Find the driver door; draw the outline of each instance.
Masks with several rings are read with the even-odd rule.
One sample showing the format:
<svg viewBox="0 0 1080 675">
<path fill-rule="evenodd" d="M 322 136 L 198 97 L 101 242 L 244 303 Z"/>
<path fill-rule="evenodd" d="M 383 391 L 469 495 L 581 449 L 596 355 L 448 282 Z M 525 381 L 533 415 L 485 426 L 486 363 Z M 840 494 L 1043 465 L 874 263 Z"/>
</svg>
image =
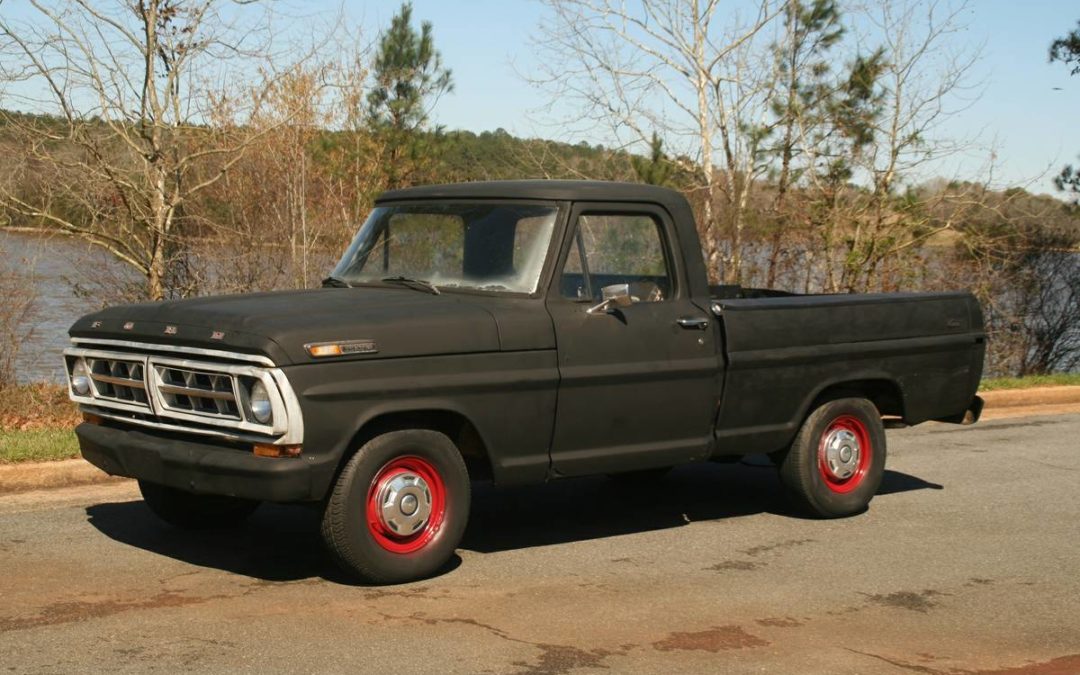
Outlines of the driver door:
<svg viewBox="0 0 1080 675">
<path fill-rule="evenodd" d="M 719 370 L 713 333 L 718 330 L 712 317 L 688 299 L 681 261 L 672 248 L 675 234 L 666 210 L 646 205 L 586 204 L 576 206 L 570 215 L 570 239 L 565 243 L 546 301 L 556 332 L 560 378 L 551 459 L 553 471 L 561 475 L 579 475 L 661 467 L 708 457 L 717 402 Z M 603 287 L 628 284 L 633 296 L 629 305 L 590 312 L 601 300 Z"/>
</svg>

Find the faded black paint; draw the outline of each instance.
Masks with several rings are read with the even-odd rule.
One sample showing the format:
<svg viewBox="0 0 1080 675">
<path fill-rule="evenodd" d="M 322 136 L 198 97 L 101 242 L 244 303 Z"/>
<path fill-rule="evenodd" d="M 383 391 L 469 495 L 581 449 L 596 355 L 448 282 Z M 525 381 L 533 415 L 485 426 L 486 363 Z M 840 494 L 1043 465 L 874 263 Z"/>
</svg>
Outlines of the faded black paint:
<svg viewBox="0 0 1080 675">
<path fill-rule="evenodd" d="M 970 407 L 981 375 L 985 339 L 979 305 L 969 293 L 808 296 L 728 286 L 709 288 L 690 206 L 678 192 L 649 186 L 580 181 L 509 181 L 416 188 L 386 193 L 377 202 L 467 199 L 525 200 L 559 205 L 560 215 L 538 293 L 528 295 L 446 291 L 437 296 L 397 287 L 337 288 L 242 295 L 115 307 L 83 317 L 70 329 L 73 337 L 136 340 L 265 354 L 284 369 L 300 400 L 305 422 L 304 460 L 215 461 L 215 454 L 239 451 L 190 436 L 132 432 L 111 426 L 77 430 L 87 457 L 108 471 L 211 492 L 242 492 L 245 496 L 287 500 L 322 499 L 338 467 L 371 422 L 401 413 L 432 411 L 468 422 L 477 432 L 497 483 L 541 482 L 551 477 L 647 468 L 786 447 L 815 401 L 833 390 L 856 390 L 910 423 L 955 416 Z M 560 296 L 557 272 L 569 249 L 576 216 L 593 210 L 649 213 L 661 222 L 675 281 L 674 294 L 665 302 L 633 305 L 613 314 L 585 314 L 589 302 L 573 302 Z M 303 344 L 351 339 L 374 339 L 378 352 L 313 363 Z M 683 329 L 676 318 L 709 318 L 706 331 Z M 273 488 L 259 495 L 259 467 L 273 471 Z M 151 458 L 132 460 L 138 451 Z"/>
</svg>

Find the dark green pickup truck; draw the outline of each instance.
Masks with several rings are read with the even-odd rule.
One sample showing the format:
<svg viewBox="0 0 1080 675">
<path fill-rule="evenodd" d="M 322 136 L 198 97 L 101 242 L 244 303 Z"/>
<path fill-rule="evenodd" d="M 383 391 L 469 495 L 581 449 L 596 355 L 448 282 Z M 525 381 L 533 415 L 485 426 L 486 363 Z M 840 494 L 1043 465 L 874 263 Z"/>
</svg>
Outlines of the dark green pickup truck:
<svg viewBox="0 0 1080 675">
<path fill-rule="evenodd" d="M 690 206 L 678 192 L 648 186 L 598 182 L 516 181 L 421 187 L 385 193 L 322 289 L 218 297 L 114 307 L 83 317 L 69 330 L 73 345 L 65 353 L 70 392 L 85 416 L 77 431 L 84 457 L 110 474 L 137 478 L 149 508 L 176 527 L 235 525 L 264 501 L 318 504 L 327 548 L 345 569 L 369 582 L 400 582 L 436 573 L 454 553 L 468 519 L 471 479 L 516 485 L 590 474 L 657 479 L 671 466 L 768 452 L 798 508 L 820 517 L 839 517 L 863 512 L 879 486 L 887 457 L 883 417 L 893 424 L 977 421 L 985 337 L 979 305 L 969 293 L 860 295 L 799 295 L 770 290 L 709 286 Z"/>
</svg>

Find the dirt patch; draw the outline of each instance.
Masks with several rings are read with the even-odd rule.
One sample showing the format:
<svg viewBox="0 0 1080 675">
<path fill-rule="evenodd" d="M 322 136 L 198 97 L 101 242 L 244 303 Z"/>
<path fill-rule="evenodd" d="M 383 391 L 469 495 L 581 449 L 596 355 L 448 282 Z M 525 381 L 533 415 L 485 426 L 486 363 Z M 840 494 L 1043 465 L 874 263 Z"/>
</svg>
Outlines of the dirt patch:
<svg viewBox="0 0 1080 675">
<path fill-rule="evenodd" d="M 792 548 L 814 542 L 816 540 L 810 539 L 794 539 L 780 542 L 773 544 L 755 546 L 748 549 L 743 550 L 742 553 L 748 556 L 754 557 L 765 553 Z"/>
<path fill-rule="evenodd" d="M 877 654 L 853 650 L 849 651 L 873 658 L 904 670 L 932 675 L 1077 675 L 1080 671 L 1080 654 L 1076 654 L 1059 657 L 1049 661 L 1028 663 L 1023 665 L 985 670 L 973 670 L 952 668 L 942 669 L 911 663 Z M 921 653 L 917 655 L 926 660 L 933 660 L 937 658 L 931 655 Z"/>
<path fill-rule="evenodd" d="M 761 562 L 734 560 L 727 560 L 711 566 L 705 569 L 712 571 L 751 571 L 765 566 L 765 563 Z"/>
<path fill-rule="evenodd" d="M 653 648 L 662 651 L 706 651 L 715 653 L 722 651 L 768 646 L 769 642 L 747 632 L 739 625 L 727 625 L 696 632 L 672 632 L 664 639 L 653 643 Z"/>
<path fill-rule="evenodd" d="M 89 601 L 82 600 L 59 602 L 48 605 L 35 615 L 26 617 L 0 617 L 0 633 L 77 622 L 106 617 L 124 612 L 188 606 L 206 602 L 223 596 L 198 597 L 184 596 L 170 591 L 166 591 L 144 600 L 119 600 L 109 598 Z"/>
<path fill-rule="evenodd" d="M 531 664 L 518 661 L 511 664 L 521 669 L 516 672 L 520 675 L 564 675 L 578 669 L 607 669 L 603 661 L 615 653 L 603 649 L 587 650 L 565 645 L 557 645 L 540 643 L 534 645 L 542 651 L 537 661 Z"/>
<path fill-rule="evenodd" d="M 802 626 L 801 622 L 791 617 L 767 617 L 769 618 L 757 619 L 756 623 L 762 626 L 768 627 L 791 628 Z"/>
<path fill-rule="evenodd" d="M 596 669 L 608 667 L 603 663 L 609 656 L 625 654 L 633 645 L 625 645 L 621 651 L 602 649 L 585 649 L 574 646 L 535 642 L 514 637 L 501 628 L 466 617 L 430 617 L 418 612 L 404 617 L 379 612 L 385 619 L 413 621 L 427 625 L 450 624 L 458 624 L 473 627 L 486 632 L 502 640 L 531 646 L 540 650 L 540 654 L 536 662 L 515 661 L 510 664 L 517 668 L 516 675 L 564 675 L 576 669 L 589 668 Z"/>
<path fill-rule="evenodd" d="M 974 671 L 971 675 L 1075 675 L 1080 672 L 1080 653 L 1056 658 L 1049 661 L 1037 663 L 1031 663 L 1020 666 L 991 670 Z"/>
<path fill-rule="evenodd" d="M 868 599 L 875 604 L 925 613 L 937 606 L 933 598 L 944 594 L 938 591 L 928 589 L 920 592 L 906 591 L 899 591 L 888 594 L 880 594 L 868 595 Z"/>
</svg>

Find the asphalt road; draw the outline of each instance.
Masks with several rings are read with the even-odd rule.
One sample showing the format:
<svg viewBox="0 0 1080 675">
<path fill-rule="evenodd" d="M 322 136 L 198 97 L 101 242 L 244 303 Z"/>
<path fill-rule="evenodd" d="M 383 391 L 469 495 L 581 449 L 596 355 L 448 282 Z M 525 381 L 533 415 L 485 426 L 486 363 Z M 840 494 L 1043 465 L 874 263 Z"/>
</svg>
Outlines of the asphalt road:
<svg viewBox="0 0 1080 675">
<path fill-rule="evenodd" d="M 647 495 L 629 495 L 602 479 L 584 479 L 528 489 L 477 490 L 471 526 L 456 564 L 440 577 L 400 587 L 370 588 L 346 585 L 320 552 L 314 510 L 263 507 L 242 531 L 194 535 L 172 530 L 153 519 L 129 483 L 25 494 L 0 498 L 0 671 L 35 673 L 107 672 L 512 673 L 889 673 L 1050 675 L 1080 672 L 1080 414 L 1051 417 L 1004 419 L 966 428 L 932 425 L 889 433 L 889 471 L 868 513 L 841 521 L 808 521 L 789 514 L 772 468 L 712 465 L 678 469 Z"/>
</svg>

